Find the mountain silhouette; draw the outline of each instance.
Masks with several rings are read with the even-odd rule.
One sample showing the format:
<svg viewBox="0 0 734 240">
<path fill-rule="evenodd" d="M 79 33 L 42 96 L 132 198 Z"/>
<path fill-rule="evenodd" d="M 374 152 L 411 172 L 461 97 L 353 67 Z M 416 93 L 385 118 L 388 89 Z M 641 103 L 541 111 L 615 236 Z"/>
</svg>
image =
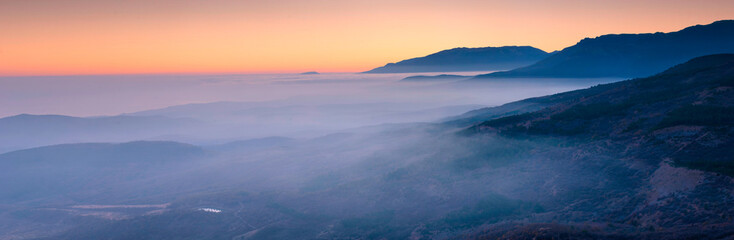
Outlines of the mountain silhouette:
<svg viewBox="0 0 734 240">
<path fill-rule="evenodd" d="M 503 47 L 463 48 L 457 48 L 446 50 L 431 54 L 427 56 L 409 59 L 394 63 L 390 63 L 384 66 L 367 71 L 364 73 L 399 73 L 422 72 L 448 72 L 505 70 L 532 64 L 548 56 L 549 54 L 539 49 L 528 46 L 505 46 Z"/>
<path fill-rule="evenodd" d="M 508 71 L 498 72 L 477 76 L 477 78 L 500 77 L 569 77 L 573 78 L 588 77 L 641 77 L 654 74 L 680 63 L 699 56 L 722 53 L 734 53 L 734 20 L 721 20 L 708 25 L 698 25 L 689 27 L 677 32 L 665 33 L 629 34 L 611 34 L 593 38 L 586 38 L 576 44 L 548 57 L 534 64 Z"/>
</svg>

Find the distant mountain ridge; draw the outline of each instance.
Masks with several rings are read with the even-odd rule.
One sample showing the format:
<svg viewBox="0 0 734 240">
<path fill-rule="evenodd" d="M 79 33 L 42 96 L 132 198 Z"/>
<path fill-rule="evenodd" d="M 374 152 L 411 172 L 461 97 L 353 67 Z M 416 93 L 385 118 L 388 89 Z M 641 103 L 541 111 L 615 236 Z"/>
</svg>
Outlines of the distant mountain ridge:
<svg viewBox="0 0 734 240">
<path fill-rule="evenodd" d="M 593 38 L 586 38 L 576 44 L 548 57 L 532 65 L 502 72 L 498 72 L 477 76 L 477 78 L 505 77 L 641 77 L 654 74 L 680 63 L 696 57 L 713 54 L 726 53 L 734 53 L 734 20 L 723 20 L 706 25 L 698 25 L 689 27 L 677 32 L 663 33 L 631 34 L 611 34 Z"/>
<path fill-rule="evenodd" d="M 185 129 L 195 126 L 202 126 L 201 122 L 191 119 L 162 117 L 158 116 L 116 116 L 94 117 L 76 117 L 60 115 L 41 115 L 21 114 L 0 119 L 0 152 L 9 151 L 33 147 L 66 143 L 95 142 L 114 142 L 140 140 L 175 133 L 181 129 Z"/>
<path fill-rule="evenodd" d="M 364 72 L 365 73 L 398 73 L 421 72 L 447 72 L 470 71 L 480 71 L 503 70 L 529 65 L 546 57 L 550 54 L 540 49 L 529 46 L 506 46 L 502 47 L 464 48 L 456 48 L 442 51 L 421 57 L 404 60 L 396 63 L 388 63 L 387 65 Z"/>
</svg>

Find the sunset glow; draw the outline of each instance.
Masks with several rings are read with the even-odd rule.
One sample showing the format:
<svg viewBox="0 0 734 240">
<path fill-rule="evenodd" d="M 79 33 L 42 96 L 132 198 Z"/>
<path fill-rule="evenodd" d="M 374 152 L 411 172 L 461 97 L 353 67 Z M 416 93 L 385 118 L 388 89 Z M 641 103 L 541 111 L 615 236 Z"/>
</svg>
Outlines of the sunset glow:
<svg viewBox="0 0 734 240">
<path fill-rule="evenodd" d="M 389 0 L 305 1 L 294 0 L 250 1 L 219 0 L 211 1 L 150 1 L 136 0 L 126 1 L 43 0 L 39 1 L 0 1 L 0 76 L 34 75 L 119 74 L 148 73 L 257 73 L 314 71 L 329 72 L 348 72 L 361 71 L 406 58 L 421 56 L 447 48 L 516 45 L 529 45 L 548 51 L 560 50 L 584 38 L 610 33 L 634 33 L 678 30 L 690 25 L 711 23 L 716 20 L 734 18 L 734 1 L 726 0 L 706 1 L 595 1 L 564 0 L 548 1 L 478 1 L 474 0 L 442 1 Z"/>
</svg>

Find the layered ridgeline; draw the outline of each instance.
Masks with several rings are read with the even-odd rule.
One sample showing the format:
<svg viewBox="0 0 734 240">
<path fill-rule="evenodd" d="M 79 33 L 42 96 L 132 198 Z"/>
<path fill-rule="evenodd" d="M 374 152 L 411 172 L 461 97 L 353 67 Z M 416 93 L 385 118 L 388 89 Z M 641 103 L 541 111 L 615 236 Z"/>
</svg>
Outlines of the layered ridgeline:
<svg viewBox="0 0 734 240">
<path fill-rule="evenodd" d="M 692 58 L 705 55 L 723 53 L 734 53 L 734 20 L 723 20 L 707 25 L 700 25 L 689 27 L 677 32 L 665 33 L 633 34 L 613 34 L 592 38 L 583 39 L 578 43 L 529 66 L 503 72 L 498 72 L 478 76 L 478 78 L 503 77 L 641 77 L 657 73 Z"/>
<path fill-rule="evenodd" d="M 44 230 L 62 223 L 64 229 L 36 235 L 40 239 L 444 239 L 644 239 L 717 239 L 734 234 L 734 188 L 731 176 L 734 93 L 734 55 L 714 55 L 694 59 L 651 77 L 597 86 L 592 88 L 525 100 L 498 107 L 473 111 L 448 124 L 409 124 L 363 129 L 359 132 L 336 134 L 307 140 L 271 139 L 240 142 L 207 148 L 219 156 L 201 158 L 195 147 L 179 146 L 188 153 L 180 157 L 189 165 L 161 176 L 150 170 L 139 172 L 132 178 L 135 167 L 125 169 L 124 174 L 93 175 L 104 180 L 117 182 L 122 190 L 129 186 L 158 194 L 119 194 L 110 199 L 107 195 L 77 194 L 48 206 L 33 208 L 33 202 L 23 201 L 25 208 L 18 211 L 15 199 L 6 199 L 7 214 L 0 214 L 0 220 L 26 227 L 41 223 Z M 69 148 L 73 145 L 0 155 L 0 160 L 11 161 L 19 156 L 46 156 L 48 163 L 65 160 L 56 156 L 84 156 L 77 154 L 37 154 L 33 152 Z M 26 171 L 27 178 L 40 177 L 33 171 Z M 157 152 L 164 154 L 171 150 L 159 146 Z M 135 166 L 145 166 L 144 161 L 134 161 Z M 35 196 L 33 187 L 24 196 Z M 180 162 L 164 160 L 163 165 Z M 0 230 L 11 224 L 0 224 Z"/>
<path fill-rule="evenodd" d="M 106 142 L 122 142 L 142 140 L 187 142 L 197 144 L 210 144 L 235 139 L 247 139 L 271 136 L 318 135 L 342 129 L 393 122 L 411 122 L 432 120 L 478 108 L 482 105 L 458 105 L 437 107 L 427 104 L 388 102 L 336 104 L 330 103 L 302 103 L 286 101 L 248 102 L 220 102 L 180 105 L 114 116 L 92 117 L 78 117 L 58 115 L 36 115 L 24 114 L 0 118 L 0 153 L 42 146 L 71 143 Z"/>
<path fill-rule="evenodd" d="M 549 54 L 539 49 L 528 46 L 505 46 L 503 47 L 465 48 L 457 48 L 441 51 L 427 56 L 409 59 L 394 63 L 388 63 L 387 65 L 364 72 L 367 73 L 400 73 L 423 72 L 448 72 L 471 71 L 481 71 L 504 70 L 511 69 L 532 64 L 548 56 Z"/>
</svg>

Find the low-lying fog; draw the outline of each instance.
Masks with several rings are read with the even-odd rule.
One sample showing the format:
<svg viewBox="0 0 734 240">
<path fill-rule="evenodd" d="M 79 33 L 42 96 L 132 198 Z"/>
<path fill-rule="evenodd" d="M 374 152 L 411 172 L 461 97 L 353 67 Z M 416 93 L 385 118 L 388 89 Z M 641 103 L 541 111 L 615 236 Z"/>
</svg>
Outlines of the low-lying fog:
<svg viewBox="0 0 734 240">
<path fill-rule="evenodd" d="M 399 80 L 417 74 L 384 74 L 329 73 L 314 75 L 290 74 L 255 75 L 131 75 L 39 77 L 0 77 L 0 116 L 5 117 L 20 114 L 49 114 L 79 117 L 94 117 L 86 120 L 27 116 L 6 120 L 0 126 L 6 133 L 0 140 L 0 152 L 38 146 L 74 142 L 121 142 L 135 140 L 170 140 L 198 144 L 213 144 L 236 140 L 273 136 L 302 137 L 314 137 L 350 128 L 388 123 L 431 122 L 486 106 L 498 105 L 516 100 L 587 87 L 617 79 L 505 79 L 452 82 L 442 81 L 408 82 Z M 460 75 L 474 75 L 485 72 L 467 72 Z M 45 138 L 39 138 L 37 134 L 44 134 Z"/>
<path fill-rule="evenodd" d="M 332 74 L 310 75 L 286 74 L 279 75 L 177 76 L 85 76 L 0 78 L 0 115 L 7 116 L 0 121 L 0 239 L 118 239 L 314 239 L 362 238 L 371 234 L 401 240 L 419 230 L 435 236 L 508 217 L 537 213 L 544 207 L 559 207 L 566 203 L 556 198 L 539 198 L 555 193 L 555 182 L 572 191 L 588 187 L 583 184 L 600 182 L 597 165 L 551 163 L 541 156 L 557 145 L 539 140 L 516 140 L 487 136 L 461 137 L 461 127 L 434 123 L 478 108 L 586 87 L 616 79 L 505 79 L 457 82 L 435 81 L 399 81 L 410 74 Z M 68 116 L 15 115 L 20 114 L 55 114 Z"/>
</svg>

